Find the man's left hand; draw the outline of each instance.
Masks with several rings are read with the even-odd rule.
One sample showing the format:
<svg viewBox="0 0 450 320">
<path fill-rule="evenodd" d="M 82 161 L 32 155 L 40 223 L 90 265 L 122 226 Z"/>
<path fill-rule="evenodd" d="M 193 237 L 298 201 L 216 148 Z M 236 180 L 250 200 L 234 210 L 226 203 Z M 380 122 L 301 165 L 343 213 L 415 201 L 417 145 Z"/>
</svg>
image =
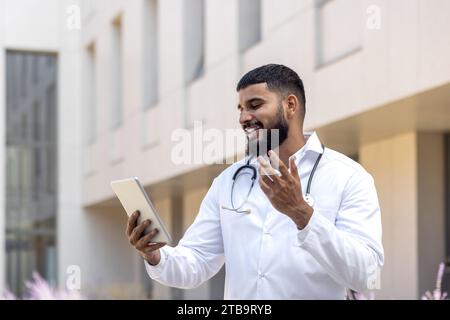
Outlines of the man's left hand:
<svg viewBox="0 0 450 320">
<path fill-rule="evenodd" d="M 308 223 L 313 213 L 313 208 L 307 204 L 303 197 L 301 183 L 294 157 L 289 159 L 289 163 L 290 171 L 279 158 L 275 152 L 271 150 L 269 154 L 271 162 L 274 166 L 279 168 L 281 175 L 277 174 L 271 164 L 261 157 L 258 157 L 260 178 L 259 183 L 262 190 L 266 195 L 275 209 L 291 218 L 299 229 L 303 229 Z"/>
</svg>

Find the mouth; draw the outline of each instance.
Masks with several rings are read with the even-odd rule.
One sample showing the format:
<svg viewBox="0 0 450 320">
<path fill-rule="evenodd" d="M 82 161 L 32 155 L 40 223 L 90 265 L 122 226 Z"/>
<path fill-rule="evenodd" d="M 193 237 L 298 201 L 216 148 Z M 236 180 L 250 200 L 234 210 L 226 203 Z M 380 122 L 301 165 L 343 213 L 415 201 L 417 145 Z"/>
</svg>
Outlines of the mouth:
<svg viewBox="0 0 450 320">
<path fill-rule="evenodd" d="M 244 126 L 244 130 L 247 135 L 249 135 L 257 131 L 264 128 L 263 125 L 258 122 L 259 123 L 253 123 L 255 122 L 251 123 L 250 123 Z"/>
</svg>

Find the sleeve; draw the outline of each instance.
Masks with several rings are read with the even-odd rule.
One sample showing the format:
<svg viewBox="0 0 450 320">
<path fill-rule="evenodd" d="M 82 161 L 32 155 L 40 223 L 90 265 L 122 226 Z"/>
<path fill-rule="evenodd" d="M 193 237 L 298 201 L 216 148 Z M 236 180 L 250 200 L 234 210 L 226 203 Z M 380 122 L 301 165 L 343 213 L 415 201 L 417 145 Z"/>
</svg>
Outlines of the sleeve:
<svg viewBox="0 0 450 320">
<path fill-rule="evenodd" d="M 319 212 L 314 212 L 307 226 L 298 232 L 298 244 L 310 253 L 328 273 L 336 281 L 347 288 L 360 292 L 369 289 L 377 289 L 381 267 L 384 263 L 384 254 L 381 239 L 382 234 L 381 217 L 378 199 L 373 179 L 367 172 L 359 172 L 352 175 L 347 182 L 343 195 L 340 207 L 334 224 Z"/>
<path fill-rule="evenodd" d="M 176 247 L 166 246 L 160 249 L 161 255 L 161 260 L 157 265 L 153 266 L 145 262 L 146 270 L 150 277 L 164 285 L 179 288 L 188 289 L 197 287 L 215 275 L 220 269 L 224 262 L 224 254 L 223 243 L 220 220 L 220 212 L 218 203 L 218 183 L 216 177 L 202 202 L 198 214 L 196 218 Z"/>
</svg>

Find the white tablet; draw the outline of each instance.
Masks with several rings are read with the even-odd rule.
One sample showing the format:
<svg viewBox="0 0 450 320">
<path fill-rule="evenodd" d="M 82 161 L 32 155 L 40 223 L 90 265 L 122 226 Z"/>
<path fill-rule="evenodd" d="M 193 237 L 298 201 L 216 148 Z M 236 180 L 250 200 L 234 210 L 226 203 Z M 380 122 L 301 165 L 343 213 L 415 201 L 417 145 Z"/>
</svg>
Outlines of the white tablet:
<svg viewBox="0 0 450 320">
<path fill-rule="evenodd" d="M 138 224 L 145 220 L 150 219 L 152 223 L 147 228 L 144 233 L 149 233 L 150 229 L 157 228 L 159 231 L 151 241 L 154 242 L 163 242 L 170 244 L 172 240 L 162 220 L 158 214 L 153 204 L 139 181 L 137 177 L 134 177 L 125 179 L 112 181 L 111 186 L 116 195 L 120 201 L 129 217 L 134 212 L 138 210 L 140 213 L 138 220 Z"/>
</svg>

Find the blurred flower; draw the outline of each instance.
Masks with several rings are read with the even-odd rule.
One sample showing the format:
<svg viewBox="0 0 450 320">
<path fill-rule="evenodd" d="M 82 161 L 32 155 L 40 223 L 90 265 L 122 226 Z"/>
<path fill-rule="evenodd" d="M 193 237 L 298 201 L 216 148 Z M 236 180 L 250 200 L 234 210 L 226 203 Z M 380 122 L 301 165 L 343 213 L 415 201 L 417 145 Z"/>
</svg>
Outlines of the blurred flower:
<svg viewBox="0 0 450 320">
<path fill-rule="evenodd" d="M 7 290 L 0 295 L 0 300 L 16 300 L 16 297 L 9 291 Z"/>
<path fill-rule="evenodd" d="M 33 281 L 29 282 L 26 282 L 27 292 L 24 296 L 24 300 L 81 300 L 85 298 L 76 290 L 59 290 L 51 287 L 38 273 L 34 272 L 33 275 Z M 11 292 L 6 291 L 0 296 L 0 300 L 13 300 L 17 299 Z"/>
<path fill-rule="evenodd" d="M 443 262 L 439 264 L 438 273 L 436 283 L 436 287 L 432 293 L 428 291 L 422 296 L 422 300 L 446 300 L 447 296 L 447 292 L 442 292 L 441 287 L 442 280 L 444 273 L 445 269 L 445 265 Z"/>
<path fill-rule="evenodd" d="M 375 296 L 374 292 L 369 292 L 367 296 L 365 294 L 354 291 L 350 289 L 348 289 L 347 292 L 347 300 L 375 300 Z"/>
</svg>

